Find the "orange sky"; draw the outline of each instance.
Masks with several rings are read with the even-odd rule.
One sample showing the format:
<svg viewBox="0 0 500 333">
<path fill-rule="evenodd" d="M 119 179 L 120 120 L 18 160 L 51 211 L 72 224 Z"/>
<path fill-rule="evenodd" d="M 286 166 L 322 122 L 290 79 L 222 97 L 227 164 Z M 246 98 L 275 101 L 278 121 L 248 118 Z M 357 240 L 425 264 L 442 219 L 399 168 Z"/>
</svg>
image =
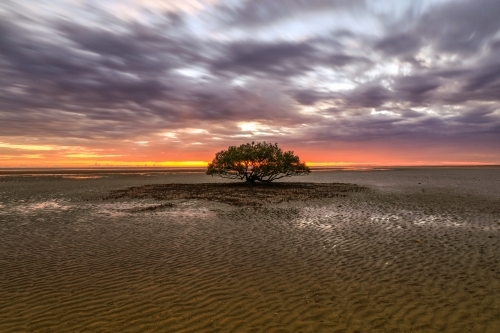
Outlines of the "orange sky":
<svg viewBox="0 0 500 333">
<path fill-rule="evenodd" d="M 144 143 L 133 145 L 129 147 L 124 146 L 120 150 L 113 148 L 103 148 L 95 149 L 78 146 L 34 145 L 7 144 L 0 142 L 0 148 L 4 152 L 9 151 L 0 156 L 0 167 L 6 168 L 25 167 L 142 167 L 205 167 L 213 158 L 216 152 L 228 147 L 226 146 L 191 145 L 179 146 L 173 149 L 161 149 L 157 146 Z M 479 151 L 471 153 L 448 147 L 436 147 L 424 149 L 418 149 L 405 145 L 397 147 L 377 147 L 368 143 L 361 144 L 347 144 L 328 149 L 321 147 L 309 147 L 299 146 L 295 148 L 290 145 L 279 145 L 285 150 L 292 150 L 304 161 L 310 166 L 387 165 L 484 165 L 496 164 L 498 156 Z"/>
</svg>

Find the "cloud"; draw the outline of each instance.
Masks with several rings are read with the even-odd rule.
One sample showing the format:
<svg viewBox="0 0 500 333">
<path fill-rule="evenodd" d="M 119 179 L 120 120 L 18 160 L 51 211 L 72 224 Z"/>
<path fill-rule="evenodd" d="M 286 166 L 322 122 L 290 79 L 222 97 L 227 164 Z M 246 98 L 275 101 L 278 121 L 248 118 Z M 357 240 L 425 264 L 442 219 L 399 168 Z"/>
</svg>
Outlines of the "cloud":
<svg viewBox="0 0 500 333">
<path fill-rule="evenodd" d="M 391 96 L 391 92 L 386 88 L 378 84 L 364 84 L 366 85 L 361 85 L 354 89 L 348 92 L 343 100 L 349 107 L 378 107 L 382 105 L 386 102 L 390 100 Z"/>
<path fill-rule="evenodd" d="M 216 60 L 212 65 L 213 71 L 226 71 L 242 75 L 262 73 L 266 75 L 293 76 L 313 69 L 308 66 L 310 58 L 315 58 L 315 48 L 306 43 L 291 43 L 287 42 L 263 43 L 251 42 L 247 41 L 243 43 L 233 43 L 228 46 L 224 53 L 224 57 Z"/>
<path fill-rule="evenodd" d="M 395 78 L 393 86 L 396 93 L 401 100 L 417 104 L 433 98 L 435 97 L 430 94 L 440 86 L 440 81 L 437 77 L 430 75 L 416 75 L 412 76 L 403 76 Z"/>
<path fill-rule="evenodd" d="M 329 11 L 350 10 L 363 7 L 365 1 L 361 0 L 311 0 L 307 1 L 297 0 L 276 0 L 271 2 L 264 0 L 243 0 L 235 6 L 221 5 L 220 8 L 221 16 L 229 25 L 234 24 L 250 26 L 266 25 L 280 20 L 293 18 L 302 15 L 316 12 Z"/>
<path fill-rule="evenodd" d="M 481 48 L 486 40 L 496 34 L 500 28 L 500 23 L 498 19 L 500 15 L 500 3 L 495 0 L 478 0 L 476 1 L 461 1 L 447 2 L 441 5 L 437 5 L 432 8 L 422 16 L 418 23 L 417 32 L 423 36 L 433 44 L 437 51 L 446 52 L 459 52 L 465 55 L 471 56 Z"/>
<path fill-rule="evenodd" d="M 494 98 L 494 100 L 498 100 L 500 97 L 498 94 L 494 94 L 492 90 L 497 90 L 500 86 L 500 63 L 490 65 L 478 68 L 474 71 L 469 73 L 466 78 L 466 83 L 464 87 L 464 91 L 477 91 L 482 88 L 493 93 L 489 96 Z"/>
<path fill-rule="evenodd" d="M 292 91 L 292 95 L 295 100 L 299 103 L 303 105 L 308 105 L 306 106 L 314 105 L 317 101 L 324 100 L 331 98 L 331 95 L 325 92 L 318 91 L 312 90 L 301 90 L 293 92 Z"/>
<path fill-rule="evenodd" d="M 420 39 L 416 36 L 407 33 L 403 34 L 390 35 L 385 37 L 378 41 L 375 45 L 375 49 L 383 52 L 387 56 L 411 55 L 416 53 L 420 48 L 422 44 Z"/>
<path fill-rule="evenodd" d="M 149 156 L 165 145 L 179 157 L 197 149 L 208 151 L 238 140 L 263 139 L 301 145 L 315 144 L 328 150 L 334 142 L 370 142 L 375 139 L 392 145 L 395 139 L 407 142 L 444 142 L 448 145 L 457 145 L 466 139 L 493 150 L 499 137 L 500 107 L 500 6 L 497 1 L 433 1 L 405 3 L 386 0 L 375 3 L 360 1 L 255 1 L 171 2 L 125 3 L 114 12 L 113 2 L 103 1 L 91 6 L 56 1 L 53 9 L 20 1 L 3 3 L 0 9 L 0 138 L 4 150 L 22 146 L 56 147 L 62 145 L 86 146 L 90 151 L 65 152 L 69 156 Z M 262 130 L 242 132 L 238 124 L 258 124 Z M 206 132 L 190 133 L 189 129 L 201 129 Z M 149 142 L 145 146 L 134 142 Z"/>
</svg>

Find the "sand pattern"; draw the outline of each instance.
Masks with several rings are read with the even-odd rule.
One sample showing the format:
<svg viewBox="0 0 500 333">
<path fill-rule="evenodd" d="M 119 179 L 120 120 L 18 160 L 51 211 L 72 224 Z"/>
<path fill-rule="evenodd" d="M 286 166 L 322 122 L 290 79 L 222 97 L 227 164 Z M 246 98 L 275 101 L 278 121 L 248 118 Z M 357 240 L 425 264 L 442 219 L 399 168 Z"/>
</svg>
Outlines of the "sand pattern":
<svg viewBox="0 0 500 333">
<path fill-rule="evenodd" d="M 427 192 L 387 193 L 370 189 L 342 192 L 345 196 L 319 196 L 305 201 L 279 201 L 268 204 L 230 204 L 175 195 L 172 201 L 141 194 L 135 197 L 124 195 L 118 196 L 97 186 L 103 180 L 85 180 L 95 185 L 73 190 L 66 179 L 51 183 L 46 179 L 24 192 L 13 182 L 2 182 L 0 219 L 0 332 L 498 332 L 500 325 L 500 215 L 498 199 L 457 193 Z"/>
</svg>

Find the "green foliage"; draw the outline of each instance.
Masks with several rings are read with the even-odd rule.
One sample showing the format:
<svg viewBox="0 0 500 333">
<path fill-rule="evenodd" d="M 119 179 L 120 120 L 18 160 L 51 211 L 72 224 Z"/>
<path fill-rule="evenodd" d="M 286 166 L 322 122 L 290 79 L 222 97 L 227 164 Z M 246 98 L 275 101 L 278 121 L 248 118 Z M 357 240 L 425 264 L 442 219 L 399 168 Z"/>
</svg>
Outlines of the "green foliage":
<svg viewBox="0 0 500 333">
<path fill-rule="evenodd" d="M 252 142 L 238 146 L 231 146 L 226 150 L 221 151 L 217 153 L 213 161 L 208 166 L 207 175 L 218 176 L 225 178 L 245 180 L 250 183 L 257 181 L 264 182 L 271 182 L 277 179 L 298 175 L 304 175 L 310 173 L 310 169 L 291 151 L 283 152 L 276 143 L 274 145 L 269 143 L 263 142 L 256 143 Z"/>
</svg>

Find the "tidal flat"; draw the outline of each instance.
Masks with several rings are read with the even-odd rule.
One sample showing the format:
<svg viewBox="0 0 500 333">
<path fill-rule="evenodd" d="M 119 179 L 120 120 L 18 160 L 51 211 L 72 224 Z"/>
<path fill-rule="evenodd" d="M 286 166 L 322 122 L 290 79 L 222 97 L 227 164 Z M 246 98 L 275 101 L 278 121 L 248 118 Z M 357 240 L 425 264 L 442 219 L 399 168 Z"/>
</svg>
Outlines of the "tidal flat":
<svg viewBox="0 0 500 333">
<path fill-rule="evenodd" d="M 500 332 L 500 167 L 471 167 L 467 168 L 408 168 L 318 171 L 308 176 L 291 178 L 271 186 L 248 186 L 210 177 L 198 172 L 101 173 L 97 172 L 10 174 L 0 176 L 0 332 Z"/>
</svg>

